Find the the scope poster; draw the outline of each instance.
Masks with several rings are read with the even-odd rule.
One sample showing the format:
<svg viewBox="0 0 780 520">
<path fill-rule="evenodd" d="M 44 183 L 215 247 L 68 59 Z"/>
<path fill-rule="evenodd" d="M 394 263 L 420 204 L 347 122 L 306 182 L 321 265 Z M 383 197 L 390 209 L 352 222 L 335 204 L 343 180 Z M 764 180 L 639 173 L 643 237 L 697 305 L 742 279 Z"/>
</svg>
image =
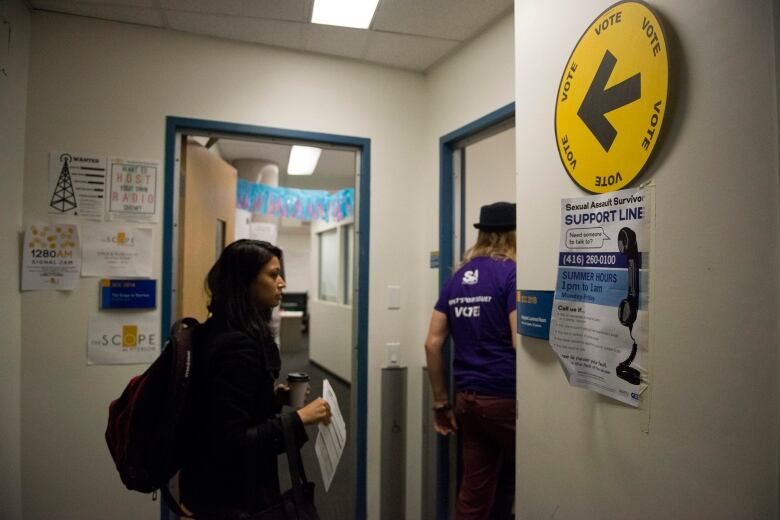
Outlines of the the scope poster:
<svg viewBox="0 0 780 520">
<path fill-rule="evenodd" d="M 558 356 L 570 385 L 591 390 L 634 406 L 639 406 L 642 392 L 647 388 L 647 373 L 643 362 L 647 355 L 649 322 L 648 303 L 650 245 L 653 213 L 652 188 L 623 190 L 599 195 L 561 200 L 561 229 L 556 288 L 553 305 L 550 334 L 550 343 Z"/>
</svg>

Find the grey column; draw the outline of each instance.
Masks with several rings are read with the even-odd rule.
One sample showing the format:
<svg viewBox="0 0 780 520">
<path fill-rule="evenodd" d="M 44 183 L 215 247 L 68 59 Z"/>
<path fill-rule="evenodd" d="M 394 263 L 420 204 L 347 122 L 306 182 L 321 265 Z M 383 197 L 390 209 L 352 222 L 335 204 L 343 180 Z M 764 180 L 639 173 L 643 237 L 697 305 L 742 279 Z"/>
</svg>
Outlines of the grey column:
<svg viewBox="0 0 780 520">
<path fill-rule="evenodd" d="M 388 367 L 382 369 L 381 414 L 381 434 L 380 515 L 381 519 L 404 520 L 406 500 L 405 495 L 406 478 L 406 403 L 407 367 Z"/>
</svg>

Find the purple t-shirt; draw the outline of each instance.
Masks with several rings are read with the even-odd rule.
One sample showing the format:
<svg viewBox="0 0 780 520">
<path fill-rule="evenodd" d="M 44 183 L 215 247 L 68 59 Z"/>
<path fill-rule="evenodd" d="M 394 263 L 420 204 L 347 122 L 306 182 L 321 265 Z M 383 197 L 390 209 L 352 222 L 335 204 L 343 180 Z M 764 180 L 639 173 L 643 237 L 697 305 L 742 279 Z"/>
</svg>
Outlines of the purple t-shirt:
<svg viewBox="0 0 780 520">
<path fill-rule="evenodd" d="M 516 263 L 508 259 L 495 259 L 488 257 L 476 257 L 461 267 L 445 285 L 434 308 L 447 315 L 449 330 L 454 342 L 453 376 L 457 390 L 471 390 L 484 395 L 515 397 L 516 354 L 513 346 L 508 316 L 516 307 Z"/>
</svg>

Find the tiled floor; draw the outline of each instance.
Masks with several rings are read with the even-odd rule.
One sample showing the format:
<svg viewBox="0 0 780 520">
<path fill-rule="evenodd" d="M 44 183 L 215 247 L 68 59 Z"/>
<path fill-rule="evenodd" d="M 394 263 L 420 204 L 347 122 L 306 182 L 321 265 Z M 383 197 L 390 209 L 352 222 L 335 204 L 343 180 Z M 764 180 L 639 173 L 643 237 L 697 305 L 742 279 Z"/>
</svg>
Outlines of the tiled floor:
<svg viewBox="0 0 780 520">
<path fill-rule="evenodd" d="M 315 483 L 315 501 L 321 520 L 348 520 L 354 517 L 354 484 L 352 484 L 354 464 L 353 444 L 350 435 L 350 405 L 350 386 L 309 361 L 308 352 L 308 335 L 304 334 L 300 351 L 292 353 L 282 353 L 282 371 L 279 378 L 283 381 L 287 372 L 302 371 L 308 373 L 311 379 L 311 390 L 310 399 L 322 395 L 322 381 L 327 378 L 337 396 L 339 406 L 347 427 L 347 443 L 329 490 L 325 492 L 320 469 L 314 449 L 314 445 L 318 432 L 317 425 L 307 427 L 308 441 L 301 451 L 305 469 L 309 480 Z M 279 458 L 280 478 L 283 490 L 289 488 L 289 478 L 286 459 L 284 455 Z"/>
</svg>

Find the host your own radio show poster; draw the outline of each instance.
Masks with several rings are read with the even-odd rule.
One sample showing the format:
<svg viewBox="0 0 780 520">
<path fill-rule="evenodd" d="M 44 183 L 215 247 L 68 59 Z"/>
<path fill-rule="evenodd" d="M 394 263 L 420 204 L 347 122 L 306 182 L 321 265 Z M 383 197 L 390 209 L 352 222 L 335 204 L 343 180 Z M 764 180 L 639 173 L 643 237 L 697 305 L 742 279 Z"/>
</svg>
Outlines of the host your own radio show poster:
<svg viewBox="0 0 780 520">
<path fill-rule="evenodd" d="M 647 374 L 644 362 L 648 348 L 649 322 L 648 303 L 650 243 L 653 207 L 651 189 L 629 189 L 599 195 L 561 200 L 561 231 L 557 280 L 551 320 L 550 343 L 557 354 L 570 385 L 592 390 L 634 406 L 639 406 L 642 392 L 647 388 Z"/>
</svg>

